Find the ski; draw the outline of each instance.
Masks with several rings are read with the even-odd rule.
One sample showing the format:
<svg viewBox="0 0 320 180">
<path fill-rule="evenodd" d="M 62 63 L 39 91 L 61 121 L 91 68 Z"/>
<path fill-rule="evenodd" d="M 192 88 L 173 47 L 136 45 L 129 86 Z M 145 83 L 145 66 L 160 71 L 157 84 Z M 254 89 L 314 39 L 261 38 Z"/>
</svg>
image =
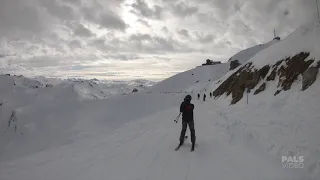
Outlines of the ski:
<svg viewBox="0 0 320 180">
<path fill-rule="evenodd" d="M 190 152 L 193 152 L 195 148 L 196 143 L 195 145 L 194 143 L 194 145 L 192 145 Z"/>
<path fill-rule="evenodd" d="M 183 144 L 181 145 L 179 144 L 175 149 L 175 151 L 179 150 L 180 148 Z M 186 136 L 185 135 L 184 140 L 188 139 L 188 136 Z"/>
<path fill-rule="evenodd" d="M 178 151 L 180 149 L 181 145 L 178 145 L 175 149 L 175 151 Z"/>
<path fill-rule="evenodd" d="M 194 147 L 192 147 L 190 151 L 191 152 L 195 151 L 194 150 Z"/>
</svg>

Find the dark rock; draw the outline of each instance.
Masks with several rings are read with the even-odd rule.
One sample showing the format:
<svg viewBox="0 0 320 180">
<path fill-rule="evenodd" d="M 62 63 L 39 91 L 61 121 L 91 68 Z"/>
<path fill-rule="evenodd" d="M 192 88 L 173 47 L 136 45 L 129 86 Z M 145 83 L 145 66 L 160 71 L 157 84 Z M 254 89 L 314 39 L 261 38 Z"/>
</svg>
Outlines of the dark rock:
<svg viewBox="0 0 320 180">
<path fill-rule="evenodd" d="M 138 92 L 138 89 L 136 88 L 135 87 L 132 91 L 133 93 Z"/>
<path fill-rule="evenodd" d="M 266 83 L 263 83 L 254 93 L 254 95 L 258 94 L 263 91 L 264 91 L 266 87 Z"/>
<path fill-rule="evenodd" d="M 208 59 L 207 59 L 205 64 L 202 64 L 202 66 L 208 65 L 212 65 L 221 64 L 221 61 L 215 61 Z"/>
<path fill-rule="evenodd" d="M 267 77 L 267 81 L 275 80 L 276 76 L 279 75 L 279 79 L 278 88 L 274 95 L 279 94 L 282 90 L 286 91 L 290 89 L 292 84 L 297 78 L 301 73 L 302 75 L 315 60 L 306 60 L 310 54 L 306 52 L 302 52 L 294 56 L 279 61 L 270 68 L 270 66 L 265 66 L 260 69 L 256 69 L 253 67 L 251 62 L 240 68 L 219 85 L 217 89 L 213 92 L 213 96 L 216 97 L 226 94 L 227 96 L 232 95 L 232 99 L 231 104 L 234 104 L 241 100 L 245 91 L 250 92 L 261 80 L 265 78 L 272 68 L 271 74 Z M 265 90 L 266 84 L 264 83 L 256 90 L 254 94 L 257 94 L 264 90 Z M 313 74 L 310 83 L 314 80 L 315 72 L 310 73 Z M 309 71 L 315 71 L 314 69 Z"/>
<path fill-rule="evenodd" d="M 270 66 L 266 65 L 266 67 L 265 65 L 262 69 L 261 68 L 259 73 L 261 78 L 264 79 L 268 73 L 270 69 Z"/>
<path fill-rule="evenodd" d="M 278 69 L 274 68 L 273 70 L 267 78 L 266 80 L 268 81 L 272 81 L 275 80 L 276 74 L 277 76 L 276 71 Z"/>
<path fill-rule="evenodd" d="M 280 37 L 276 37 L 272 40 L 279 40 L 280 42 L 281 38 Z"/>
<path fill-rule="evenodd" d="M 234 60 L 230 62 L 230 69 L 228 70 L 232 70 L 236 68 L 241 65 L 238 60 Z"/>
<path fill-rule="evenodd" d="M 279 86 L 282 90 L 286 91 L 290 89 L 293 82 L 297 79 L 300 74 L 303 74 L 314 61 L 315 60 L 311 60 L 305 61 L 309 55 L 310 53 L 305 52 L 301 52 L 301 53 L 296 55 L 291 58 L 287 58 L 286 61 L 286 66 L 281 66 L 278 72 L 279 78 L 278 88 Z"/>
<path fill-rule="evenodd" d="M 243 67 L 240 68 L 227 79 L 213 92 L 213 96 L 215 97 L 220 96 L 225 93 L 226 93 L 228 97 L 231 93 L 232 97 L 232 101 L 231 104 L 235 104 L 237 102 L 242 99 L 244 91 L 245 91 L 246 87 L 249 89 L 254 87 L 255 85 L 253 84 L 257 83 L 260 78 L 258 71 L 252 72 L 248 69 L 251 67 L 252 63 L 248 63 Z"/>
<path fill-rule="evenodd" d="M 282 90 L 277 90 L 274 95 L 274 96 L 278 95 L 281 91 Z"/>
<path fill-rule="evenodd" d="M 318 68 L 316 67 L 311 67 L 308 69 L 303 73 L 302 88 L 303 92 L 305 90 L 312 85 L 315 81 L 317 77 L 318 73 Z"/>
</svg>

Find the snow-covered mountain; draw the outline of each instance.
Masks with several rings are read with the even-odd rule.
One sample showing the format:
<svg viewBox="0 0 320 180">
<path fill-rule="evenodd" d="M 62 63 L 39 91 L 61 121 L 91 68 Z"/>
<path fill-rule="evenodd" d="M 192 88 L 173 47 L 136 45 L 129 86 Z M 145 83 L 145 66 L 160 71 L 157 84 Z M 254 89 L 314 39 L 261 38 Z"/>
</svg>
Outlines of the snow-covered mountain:
<svg viewBox="0 0 320 180">
<path fill-rule="evenodd" d="M 320 105 L 320 84 L 318 72 L 320 67 L 320 26 L 318 23 L 304 26 L 294 32 L 280 42 L 258 53 L 247 62 L 230 73 L 226 74 L 218 84 L 214 90 L 213 95 L 219 100 L 216 100 L 220 107 L 224 104 L 228 107 L 230 103 L 235 105 L 224 109 L 223 115 L 226 121 L 219 122 L 221 126 L 229 132 L 232 139 L 244 139 L 250 143 L 253 143 L 264 151 L 275 156 L 304 156 L 304 173 L 308 174 L 308 178 L 315 179 L 320 179 L 320 141 L 318 140 L 320 125 L 320 116 L 318 112 Z"/>
<path fill-rule="evenodd" d="M 242 65 L 229 72 L 229 63 L 198 67 L 164 80 L 151 87 L 125 96 L 121 95 L 104 98 L 96 90 L 104 89 L 91 81 L 68 80 L 75 83 L 52 83 L 52 86 L 45 86 L 49 80 L 35 80 L 17 81 L 16 77 L 0 76 L 0 179 L 9 180 L 22 180 L 97 179 L 162 179 L 193 179 L 202 180 L 213 179 L 228 180 L 239 179 L 254 180 L 258 179 L 279 180 L 320 180 L 320 141 L 318 140 L 320 124 L 319 107 L 320 84 L 318 72 L 320 56 L 320 24 L 303 26 L 284 39 L 258 52 L 254 55 L 249 53 Z M 173 122 L 179 112 L 180 104 L 186 94 L 191 94 L 195 105 L 195 125 L 197 140 L 196 150 L 191 154 L 189 141 L 176 153 L 174 149 L 178 142 L 181 125 Z M 290 168 L 282 161 L 283 157 L 302 157 L 303 161 L 298 168 Z M 207 94 L 207 101 L 197 100 L 196 94 Z M 209 91 L 213 92 L 215 99 L 208 96 Z M 99 98 L 90 98 L 92 93 Z"/>
</svg>

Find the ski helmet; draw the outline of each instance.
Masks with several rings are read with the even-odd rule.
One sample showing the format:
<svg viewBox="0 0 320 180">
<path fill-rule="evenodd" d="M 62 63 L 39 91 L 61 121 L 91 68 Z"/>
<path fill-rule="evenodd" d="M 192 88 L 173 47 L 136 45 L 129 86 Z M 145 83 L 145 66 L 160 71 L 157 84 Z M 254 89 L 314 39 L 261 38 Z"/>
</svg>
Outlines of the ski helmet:
<svg viewBox="0 0 320 180">
<path fill-rule="evenodd" d="M 191 101 L 192 98 L 191 95 L 186 95 L 185 100 L 190 101 Z"/>
</svg>

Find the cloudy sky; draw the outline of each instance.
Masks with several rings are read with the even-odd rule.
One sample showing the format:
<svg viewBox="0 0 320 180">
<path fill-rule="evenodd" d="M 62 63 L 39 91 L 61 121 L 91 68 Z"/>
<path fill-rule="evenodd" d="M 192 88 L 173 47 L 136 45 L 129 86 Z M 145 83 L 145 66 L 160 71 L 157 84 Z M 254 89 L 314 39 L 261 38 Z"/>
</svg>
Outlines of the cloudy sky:
<svg viewBox="0 0 320 180">
<path fill-rule="evenodd" d="M 208 58 L 221 61 L 227 61 L 232 55 L 245 48 L 272 40 L 274 28 L 278 35 L 284 37 L 302 25 L 311 21 L 315 21 L 317 17 L 315 0 L 0 0 L 0 73 L 11 73 L 29 76 L 68 77 L 76 77 L 110 79 L 144 79 L 159 80 L 201 64 Z"/>
</svg>

